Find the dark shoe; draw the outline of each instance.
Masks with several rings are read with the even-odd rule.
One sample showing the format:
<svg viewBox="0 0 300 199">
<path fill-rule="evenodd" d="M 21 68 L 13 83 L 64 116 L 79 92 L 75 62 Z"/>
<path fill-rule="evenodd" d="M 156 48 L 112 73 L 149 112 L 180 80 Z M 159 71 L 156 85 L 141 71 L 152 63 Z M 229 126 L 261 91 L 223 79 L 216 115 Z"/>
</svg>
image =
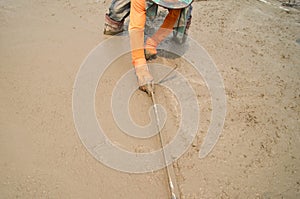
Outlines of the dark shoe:
<svg viewBox="0 0 300 199">
<path fill-rule="evenodd" d="M 106 14 L 105 17 L 104 31 L 102 32 L 106 35 L 115 35 L 124 31 L 123 27 L 124 21 L 119 22 L 112 19 Z"/>
</svg>

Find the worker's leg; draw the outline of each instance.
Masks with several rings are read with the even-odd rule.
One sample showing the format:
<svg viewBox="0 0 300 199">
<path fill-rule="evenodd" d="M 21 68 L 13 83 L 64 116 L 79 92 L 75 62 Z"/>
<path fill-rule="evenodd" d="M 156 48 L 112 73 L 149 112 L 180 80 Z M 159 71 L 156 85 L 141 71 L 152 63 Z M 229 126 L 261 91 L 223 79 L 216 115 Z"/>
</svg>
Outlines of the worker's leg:
<svg viewBox="0 0 300 199">
<path fill-rule="evenodd" d="M 173 29 L 173 38 L 176 42 L 181 44 L 184 43 L 187 38 L 189 28 L 191 24 L 192 16 L 192 5 L 191 5 L 186 8 L 184 8 L 180 15 L 180 16 Z"/>
<path fill-rule="evenodd" d="M 130 11 L 130 0 L 112 0 L 111 4 L 109 8 L 109 12 L 107 14 L 109 18 L 115 21 L 119 22 L 124 21 L 127 16 L 129 15 Z"/>
<path fill-rule="evenodd" d="M 130 19 L 129 29 L 130 37 L 131 51 L 132 57 L 132 62 L 135 68 L 136 74 L 138 78 L 138 82 L 140 87 L 140 89 L 145 91 L 147 90 L 145 86 L 146 85 L 150 82 L 152 82 L 153 78 L 149 72 L 146 62 L 145 56 L 144 53 L 144 30 L 146 19 L 146 4 L 145 0 L 131 0 Z"/>
<path fill-rule="evenodd" d="M 160 28 L 159 29 L 153 36 L 148 38 L 146 42 L 146 49 L 147 53 L 151 54 L 155 54 L 157 53 L 156 48 L 159 43 L 163 40 L 171 33 L 176 22 L 180 14 L 181 10 L 179 9 L 171 9 L 173 10 L 169 10 L 169 12 Z"/>
<path fill-rule="evenodd" d="M 119 33 L 123 31 L 123 26 L 125 18 L 129 15 L 130 11 L 130 0 L 112 0 L 111 4 L 109 8 L 109 12 L 105 15 L 104 34 L 110 35 L 114 35 Z"/>
</svg>

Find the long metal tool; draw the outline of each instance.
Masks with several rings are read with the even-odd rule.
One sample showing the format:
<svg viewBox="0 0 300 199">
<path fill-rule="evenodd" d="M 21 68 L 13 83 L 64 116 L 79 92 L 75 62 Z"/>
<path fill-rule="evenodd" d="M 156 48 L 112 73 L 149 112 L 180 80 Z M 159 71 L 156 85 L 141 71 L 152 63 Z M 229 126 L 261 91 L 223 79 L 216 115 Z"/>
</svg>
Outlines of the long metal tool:
<svg viewBox="0 0 300 199">
<path fill-rule="evenodd" d="M 168 179 L 168 183 L 171 195 L 171 199 L 180 199 L 178 198 L 177 198 L 174 189 L 174 184 L 173 184 L 169 168 L 167 164 L 167 160 L 165 152 L 163 146 L 163 140 L 159 125 L 160 122 L 159 119 L 158 111 L 157 106 L 153 89 L 151 89 L 151 96 L 153 104 L 153 108 L 155 113 L 156 123 L 157 128 L 159 135 L 159 137 L 162 149 L 163 156 L 164 162 L 166 166 L 166 170 Z"/>
<path fill-rule="evenodd" d="M 178 68 L 178 65 L 177 65 L 166 74 L 158 81 L 156 82 L 159 84 L 163 82 L 170 74 Z"/>
</svg>

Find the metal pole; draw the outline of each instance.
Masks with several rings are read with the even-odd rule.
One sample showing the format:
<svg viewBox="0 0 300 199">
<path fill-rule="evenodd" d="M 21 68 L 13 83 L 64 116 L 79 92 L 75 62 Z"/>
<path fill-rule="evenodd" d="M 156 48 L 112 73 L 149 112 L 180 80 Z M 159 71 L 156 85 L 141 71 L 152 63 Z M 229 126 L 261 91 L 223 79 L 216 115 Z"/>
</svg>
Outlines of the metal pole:
<svg viewBox="0 0 300 199">
<path fill-rule="evenodd" d="M 162 149 L 163 156 L 164 162 L 166 166 L 166 170 L 168 179 L 168 183 L 171 195 L 171 199 L 177 199 L 177 198 L 174 192 L 174 185 L 172 181 L 169 168 L 167 164 L 167 160 L 165 152 L 163 146 L 163 140 L 161 132 L 159 126 L 159 118 L 157 106 L 153 90 L 151 90 L 151 96 L 156 119 L 156 124 L 159 136 L 160 142 Z"/>
</svg>

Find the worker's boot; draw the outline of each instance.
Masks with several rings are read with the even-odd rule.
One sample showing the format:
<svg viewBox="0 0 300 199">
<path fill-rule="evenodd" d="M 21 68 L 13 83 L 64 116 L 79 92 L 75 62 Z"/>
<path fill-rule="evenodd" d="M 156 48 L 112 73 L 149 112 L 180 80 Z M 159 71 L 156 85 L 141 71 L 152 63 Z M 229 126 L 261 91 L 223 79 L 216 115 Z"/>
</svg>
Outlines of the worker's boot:
<svg viewBox="0 0 300 199">
<path fill-rule="evenodd" d="M 112 19 L 106 14 L 105 17 L 104 31 L 102 32 L 106 35 L 115 35 L 124 31 L 123 27 L 124 23 L 124 20 L 119 22 Z"/>
</svg>

